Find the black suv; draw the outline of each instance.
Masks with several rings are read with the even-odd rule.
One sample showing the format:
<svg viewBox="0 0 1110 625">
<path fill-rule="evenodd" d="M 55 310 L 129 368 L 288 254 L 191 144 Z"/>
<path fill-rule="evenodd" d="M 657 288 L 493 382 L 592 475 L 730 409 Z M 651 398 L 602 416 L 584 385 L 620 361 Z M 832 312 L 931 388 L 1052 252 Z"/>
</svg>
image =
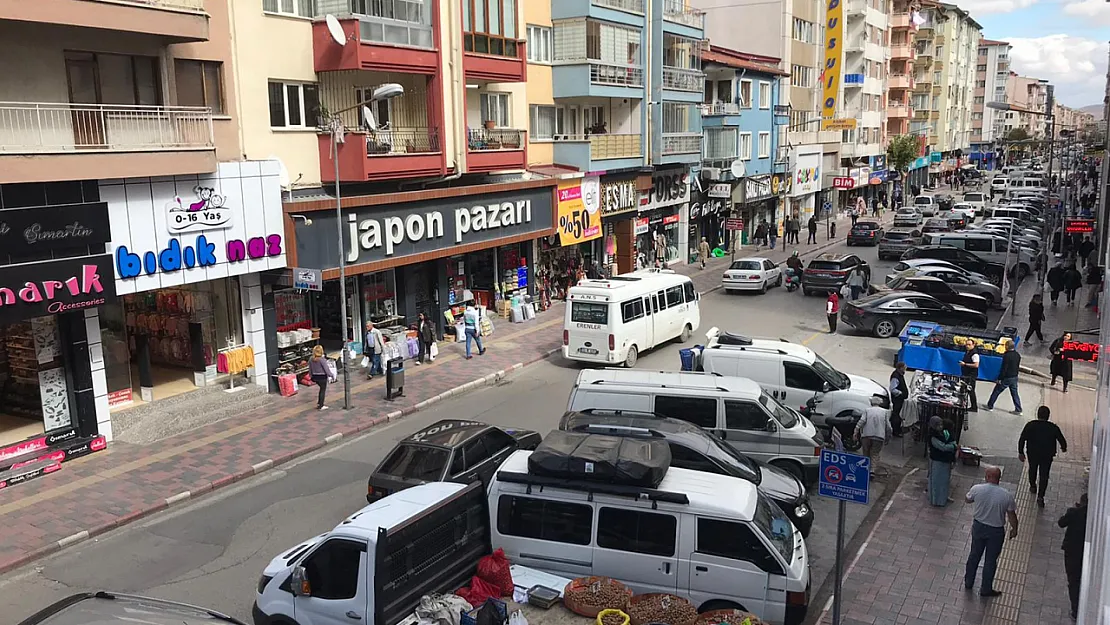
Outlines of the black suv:
<svg viewBox="0 0 1110 625">
<path fill-rule="evenodd" d="M 863 271 L 866 281 L 870 283 L 871 269 L 867 262 L 853 254 L 825 253 L 812 259 L 802 273 L 802 287 L 804 295 L 808 295 L 818 292 L 826 292 L 839 291 L 847 281 L 851 272 L 858 269 Z"/>
<path fill-rule="evenodd" d="M 847 237 L 847 246 L 860 245 L 874 246 L 878 244 L 884 233 L 884 229 L 880 223 L 873 221 L 865 221 L 861 220 L 853 225 Z"/>
<path fill-rule="evenodd" d="M 565 413 L 560 422 L 559 430 L 617 436 L 647 438 L 661 438 L 667 441 L 672 455 L 671 466 L 741 478 L 755 484 L 761 492 L 776 503 L 788 516 L 804 537 L 809 534 L 814 518 L 804 485 L 793 475 L 768 464 L 755 461 L 738 452 L 701 428 L 681 420 L 658 416 L 653 413 L 593 409 L 585 411 Z"/>
<path fill-rule="evenodd" d="M 956 247 L 945 245 L 927 245 L 914 247 L 904 252 L 900 260 L 919 259 L 934 259 L 947 261 L 965 270 L 985 275 L 994 285 L 1001 285 L 1005 269 L 1001 264 L 993 263 L 985 260 L 973 253 Z"/>
<path fill-rule="evenodd" d="M 371 503 L 388 495 L 426 482 L 445 481 L 468 483 L 479 480 L 486 486 L 501 462 L 518 449 L 535 449 L 542 439 L 538 433 L 530 430 L 501 428 L 480 422 L 457 420 L 442 420 L 400 441 L 369 478 L 366 499 Z"/>
</svg>

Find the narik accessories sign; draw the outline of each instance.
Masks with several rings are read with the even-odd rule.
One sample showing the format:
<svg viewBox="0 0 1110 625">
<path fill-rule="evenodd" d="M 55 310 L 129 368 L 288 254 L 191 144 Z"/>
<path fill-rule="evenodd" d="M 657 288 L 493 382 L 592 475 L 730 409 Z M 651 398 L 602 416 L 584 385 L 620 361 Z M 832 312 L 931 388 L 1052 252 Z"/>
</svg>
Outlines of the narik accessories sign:
<svg viewBox="0 0 1110 625">
<path fill-rule="evenodd" d="M 167 228 L 170 233 L 176 235 L 184 233 L 229 228 L 232 224 L 232 211 L 224 206 L 227 201 L 225 197 L 217 193 L 215 189 L 210 187 L 197 186 L 193 188 L 194 199 L 188 202 L 183 202 L 182 198 L 176 197 L 166 206 L 167 212 Z"/>
<path fill-rule="evenodd" d="M 115 301 L 116 295 L 112 266 L 111 254 L 96 255 L 34 263 L 0 266 L 0 323 L 9 323 L 42 316 L 58 314 L 92 308 Z"/>
</svg>

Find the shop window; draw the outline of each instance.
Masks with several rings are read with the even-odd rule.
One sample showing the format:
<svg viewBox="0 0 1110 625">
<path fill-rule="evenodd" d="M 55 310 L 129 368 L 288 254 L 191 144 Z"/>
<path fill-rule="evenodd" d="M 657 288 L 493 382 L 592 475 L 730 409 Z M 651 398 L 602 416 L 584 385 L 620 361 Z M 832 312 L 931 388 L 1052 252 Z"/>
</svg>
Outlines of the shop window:
<svg viewBox="0 0 1110 625">
<path fill-rule="evenodd" d="M 9 443 L 73 425 L 73 419 L 70 410 L 64 358 L 57 317 L 45 316 L 0 327 L 0 373 L 5 374 L 6 380 L 0 393 L 0 443 Z"/>
<path fill-rule="evenodd" d="M 499 533 L 503 535 L 579 545 L 587 545 L 591 543 L 593 511 L 591 505 L 552 501 L 507 495 L 502 495 L 498 501 L 497 528 Z"/>
<path fill-rule="evenodd" d="M 673 515 L 627 509 L 603 507 L 598 512 L 598 522 L 597 543 L 598 547 L 643 554 L 668 557 L 673 556 L 676 550 L 677 520 Z"/>
<path fill-rule="evenodd" d="M 370 321 L 380 326 L 388 326 L 402 321 L 402 317 L 398 313 L 395 270 L 389 270 L 360 276 L 362 299 L 362 311 L 363 323 Z"/>
</svg>

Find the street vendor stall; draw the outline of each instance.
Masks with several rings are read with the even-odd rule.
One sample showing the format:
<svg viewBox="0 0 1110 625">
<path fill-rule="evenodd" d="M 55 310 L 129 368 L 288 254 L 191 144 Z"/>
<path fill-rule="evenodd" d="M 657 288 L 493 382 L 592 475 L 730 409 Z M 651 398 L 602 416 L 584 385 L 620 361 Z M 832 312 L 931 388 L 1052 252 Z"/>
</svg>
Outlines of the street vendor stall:
<svg viewBox="0 0 1110 625">
<path fill-rule="evenodd" d="M 904 408 L 903 417 L 907 423 L 917 423 L 916 437 L 926 438 L 920 434 L 927 432 L 927 423 L 934 415 L 954 423 L 954 435 L 958 443 L 962 432 L 968 428 L 968 409 L 970 405 L 967 387 L 960 376 L 928 371 L 918 371 L 909 384 L 909 397 Z"/>
<path fill-rule="evenodd" d="M 910 321 L 903 329 L 899 337 L 902 345 L 895 358 L 895 362 L 904 362 L 908 369 L 941 373 L 956 376 L 961 374 L 960 364 L 966 350 L 967 341 L 975 341 L 980 357 L 978 380 L 995 381 L 999 375 L 1006 343 L 1011 342 L 1018 345 L 1021 340 L 1015 328 L 1005 328 L 1001 331 L 949 326 L 923 321 Z"/>
</svg>

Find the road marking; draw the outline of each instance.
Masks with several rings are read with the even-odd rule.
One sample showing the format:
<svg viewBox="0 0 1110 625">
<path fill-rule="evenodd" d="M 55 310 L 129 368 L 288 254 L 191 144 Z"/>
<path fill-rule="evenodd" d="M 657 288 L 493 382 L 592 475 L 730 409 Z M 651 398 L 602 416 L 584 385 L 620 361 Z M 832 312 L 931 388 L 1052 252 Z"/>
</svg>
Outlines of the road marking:
<svg viewBox="0 0 1110 625">
<path fill-rule="evenodd" d="M 809 343 L 820 336 L 824 334 L 823 332 L 815 332 L 810 336 L 802 341 L 801 344 L 804 346 L 808 346 Z"/>
</svg>

